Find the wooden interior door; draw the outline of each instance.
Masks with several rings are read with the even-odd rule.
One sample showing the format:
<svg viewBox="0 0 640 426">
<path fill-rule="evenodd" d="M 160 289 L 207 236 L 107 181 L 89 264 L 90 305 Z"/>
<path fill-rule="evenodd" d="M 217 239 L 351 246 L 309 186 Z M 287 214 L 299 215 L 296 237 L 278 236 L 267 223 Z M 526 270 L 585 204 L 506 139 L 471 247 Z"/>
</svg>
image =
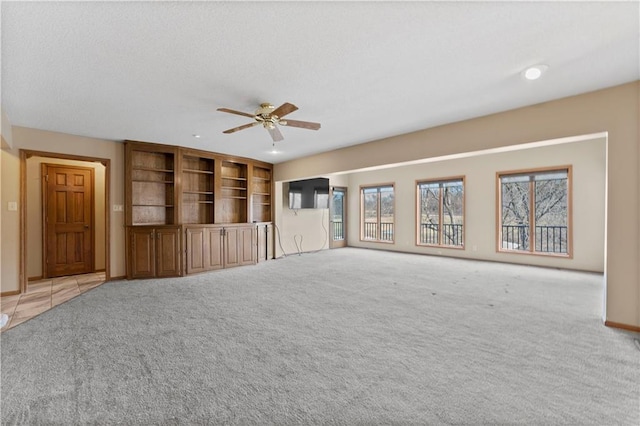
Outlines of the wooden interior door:
<svg viewBox="0 0 640 426">
<path fill-rule="evenodd" d="M 90 168 L 49 164 L 42 164 L 43 193 L 44 239 L 43 251 L 45 258 L 45 277 L 53 277 L 94 272 L 94 169 Z"/>
</svg>

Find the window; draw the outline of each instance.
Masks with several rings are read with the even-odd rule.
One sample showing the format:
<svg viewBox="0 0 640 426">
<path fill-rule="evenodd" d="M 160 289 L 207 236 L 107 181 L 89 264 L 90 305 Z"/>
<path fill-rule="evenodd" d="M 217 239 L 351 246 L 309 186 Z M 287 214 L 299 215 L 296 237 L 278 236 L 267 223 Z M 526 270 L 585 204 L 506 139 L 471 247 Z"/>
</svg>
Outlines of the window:
<svg viewBox="0 0 640 426">
<path fill-rule="evenodd" d="M 512 172 L 498 173 L 499 214 L 498 237 L 498 251 L 510 251 L 571 256 L 571 231 L 570 227 L 571 197 L 571 166 L 547 169 L 522 172 Z"/>
<path fill-rule="evenodd" d="M 366 187 L 361 187 L 361 239 L 365 241 L 394 242 L 394 185 L 382 185 L 384 186 Z"/>
<path fill-rule="evenodd" d="M 417 183 L 417 216 L 418 220 L 417 227 L 417 244 L 464 248 L 464 177 L 443 180 L 423 181 Z"/>
</svg>

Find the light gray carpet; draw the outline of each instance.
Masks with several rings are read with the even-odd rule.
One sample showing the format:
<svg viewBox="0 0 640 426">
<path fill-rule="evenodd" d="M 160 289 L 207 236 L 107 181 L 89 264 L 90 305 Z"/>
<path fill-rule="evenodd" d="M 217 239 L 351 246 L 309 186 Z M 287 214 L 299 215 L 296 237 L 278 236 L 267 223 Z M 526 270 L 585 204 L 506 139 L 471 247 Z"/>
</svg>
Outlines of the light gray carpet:
<svg viewBox="0 0 640 426">
<path fill-rule="evenodd" d="M 615 425 L 640 424 L 640 353 L 631 334 L 601 325 L 602 275 L 348 248 L 290 257 L 258 265 L 175 279 L 110 282 L 1 334 L 1 403 L 3 424 L 450 424 L 574 424 Z"/>
</svg>

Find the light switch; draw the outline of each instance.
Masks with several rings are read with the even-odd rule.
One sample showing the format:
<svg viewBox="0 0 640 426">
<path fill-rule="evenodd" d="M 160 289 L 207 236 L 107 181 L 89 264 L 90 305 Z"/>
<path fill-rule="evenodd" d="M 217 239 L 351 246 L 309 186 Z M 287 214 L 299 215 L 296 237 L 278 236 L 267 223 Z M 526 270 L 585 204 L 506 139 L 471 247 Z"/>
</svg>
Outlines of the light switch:
<svg viewBox="0 0 640 426">
<path fill-rule="evenodd" d="M 124 211 L 123 207 L 125 206 L 121 205 L 115 205 L 114 203 L 113 210 L 113 211 L 120 212 Z"/>
<path fill-rule="evenodd" d="M 15 202 L 8 202 L 8 210 L 11 211 L 17 211 L 17 202 L 13 201 Z"/>
</svg>

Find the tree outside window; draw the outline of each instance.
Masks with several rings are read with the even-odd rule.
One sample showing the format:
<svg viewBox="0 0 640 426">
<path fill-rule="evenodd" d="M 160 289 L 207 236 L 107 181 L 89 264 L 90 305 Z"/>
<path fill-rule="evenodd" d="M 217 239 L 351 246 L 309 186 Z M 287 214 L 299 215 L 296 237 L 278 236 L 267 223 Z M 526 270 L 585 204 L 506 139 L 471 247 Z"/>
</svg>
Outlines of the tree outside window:
<svg viewBox="0 0 640 426">
<path fill-rule="evenodd" d="M 570 255 L 571 246 L 570 241 L 571 179 L 571 166 L 560 168 L 498 174 L 499 190 L 499 250 L 547 254 Z"/>
<path fill-rule="evenodd" d="M 418 202 L 418 227 L 417 244 L 422 245 L 430 245 L 454 247 L 464 247 L 464 178 L 455 178 L 451 179 L 417 182 Z"/>
<path fill-rule="evenodd" d="M 385 186 L 365 187 L 361 187 L 361 239 L 367 241 L 394 242 L 394 189 L 393 185 L 383 185 Z"/>
</svg>

